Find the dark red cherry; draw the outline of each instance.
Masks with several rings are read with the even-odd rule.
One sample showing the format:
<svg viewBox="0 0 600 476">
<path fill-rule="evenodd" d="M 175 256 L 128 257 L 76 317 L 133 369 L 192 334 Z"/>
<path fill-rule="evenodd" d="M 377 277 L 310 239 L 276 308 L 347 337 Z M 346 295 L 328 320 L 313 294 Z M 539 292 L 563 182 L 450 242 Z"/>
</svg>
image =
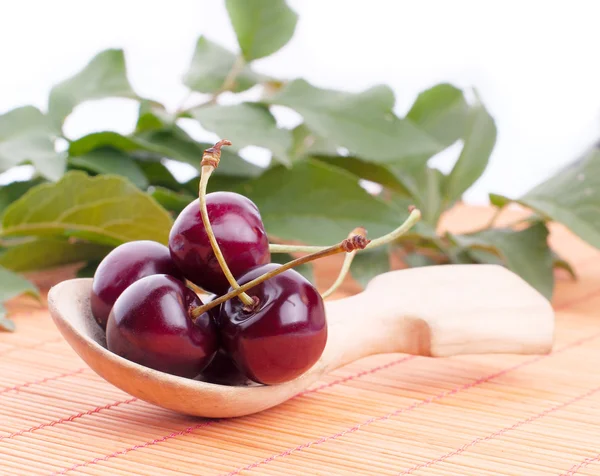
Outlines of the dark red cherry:
<svg viewBox="0 0 600 476">
<path fill-rule="evenodd" d="M 246 311 L 243 304 L 237 297 L 222 303 L 217 322 L 223 346 L 241 370 L 252 380 L 264 384 L 277 384 L 291 380 L 301 375 L 313 366 L 321 356 L 327 340 L 327 327 L 324 305 L 321 296 L 312 284 L 296 271 L 290 269 L 248 290 L 248 295 L 258 298 L 258 306 L 250 312 Z M 239 277 L 238 284 L 244 284 L 281 265 L 273 263 L 256 267 Z"/>
<path fill-rule="evenodd" d="M 167 274 L 183 280 L 183 275 L 174 264 L 167 247 L 157 242 L 144 240 L 125 243 L 112 250 L 102 261 L 96 270 L 93 280 L 91 296 L 91 307 L 94 318 L 104 330 L 105 329 L 109 314 L 115 302 L 122 292 L 133 283 L 146 276 L 158 274 Z"/>
<path fill-rule="evenodd" d="M 116 301 L 108 319 L 106 335 L 108 349 L 118 355 L 141 365 L 174 375 L 191 378 L 197 376 L 210 362 L 218 348 L 217 332 L 213 318 L 206 312 L 193 321 L 190 317 L 191 310 L 203 304 L 200 298 L 182 282 L 170 276 L 162 274 L 144 277 L 127 288 Z"/>
<path fill-rule="evenodd" d="M 206 195 L 207 209 L 212 228 L 223 255 L 232 273 L 236 277 L 256 266 L 270 262 L 270 256 L 268 240 L 258 208 L 252 201 L 242 195 L 230 192 L 214 192 Z M 205 290 L 217 294 L 225 294 L 229 285 L 213 252 L 202 221 L 198 199 L 188 205 L 180 214 L 172 227 L 169 239 L 169 247 L 173 261 L 188 279 Z"/>
<path fill-rule="evenodd" d="M 236 386 L 246 386 L 252 384 L 246 375 L 239 370 L 233 361 L 223 349 L 219 349 L 210 364 L 204 369 L 200 375 L 195 378 L 202 381 L 221 385 Z"/>
</svg>

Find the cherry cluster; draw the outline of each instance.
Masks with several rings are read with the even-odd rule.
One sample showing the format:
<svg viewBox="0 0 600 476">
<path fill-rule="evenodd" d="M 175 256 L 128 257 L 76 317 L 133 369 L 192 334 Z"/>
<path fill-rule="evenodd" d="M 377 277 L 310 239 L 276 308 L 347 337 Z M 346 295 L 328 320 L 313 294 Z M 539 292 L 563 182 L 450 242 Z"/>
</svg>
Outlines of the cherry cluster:
<svg viewBox="0 0 600 476">
<path fill-rule="evenodd" d="M 206 182 L 219 163 L 221 146 L 231 144 L 224 140 L 206 150 L 203 157 L 199 196 L 179 214 L 170 232 L 168 247 L 154 241 L 136 241 L 123 244 L 111 251 L 100 264 L 94 276 L 91 295 L 91 307 L 94 318 L 106 332 L 107 348 L 115 354 L 144 366 L 178 376 L 231 385 L 254 383 L 271 385 L 288 381 L 301 375 L 314 365 L 321 356 L 327 342 L 327 325 L 323 299 L 315 287 L 292 267 L 314 259 L 340 252 L 352 253 L 366 247 L 369 242 L 362 233 L 356 233 L 340 243 L 282 265 L 272 263 L 268 239 L 258 208 L 251 200 L 237 193 L 221 192 L 206 193 Z M 203 302 L 196 292 L 198 288 L 212 296 Z"/>
</svg>

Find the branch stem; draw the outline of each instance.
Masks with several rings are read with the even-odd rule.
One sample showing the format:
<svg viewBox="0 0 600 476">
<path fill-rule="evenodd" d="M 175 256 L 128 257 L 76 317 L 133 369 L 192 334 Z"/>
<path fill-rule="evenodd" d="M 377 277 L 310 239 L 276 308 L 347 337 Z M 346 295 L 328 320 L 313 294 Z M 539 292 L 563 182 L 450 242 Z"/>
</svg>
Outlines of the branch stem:
<svg viewBox="0 0 600 476">
<path fill-rule="evenodd" d="M 493 228 L 497 220 L 500 216 L 503 210 L 503 208 L 501 207 L 497 207 L 494 213 L 485 227 L 485 229 L 488 229 Z"/>
<path fill-rule="evenodd" d="M 220 88 L 213 95 L 210 101 L 213 104 L 215 104 L 219 96 L 224 92 L 231 91 L 234 89 L 236 80 L 239 75 L 243 70 L 246 64 L 244 59 L 242 55 L 238 55 L 235 60 L 230 70 L 224 80 Z"/>
<path fill-rule="evenodd" d="M 183 102 L 177 110 L 176 116 L 180 117 L 193 109 L 209 106 L 216 105 L 221 94 L 225 92 L 232 92 L 235 87 L 237 78 L 246 65 L 244 58 L 240 54 L 235 60 L 232 66 L 219 89 L 210 95 L 209 99 L 183 109 Z M 189 99 L 189 95 L 185 100 Z"/>
</svg>

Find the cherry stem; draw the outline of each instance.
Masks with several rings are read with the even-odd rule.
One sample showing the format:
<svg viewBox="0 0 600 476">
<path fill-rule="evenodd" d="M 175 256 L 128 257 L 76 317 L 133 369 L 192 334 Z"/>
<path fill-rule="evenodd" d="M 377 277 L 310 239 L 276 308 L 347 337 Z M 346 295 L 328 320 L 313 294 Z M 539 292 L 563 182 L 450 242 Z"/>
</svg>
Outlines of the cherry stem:
<svg viewBox="0 0 600 476">
<path fill-rule="evenodd" d="M 194 283 L 188 280 L 186 280 L 186 285 L 192 289 L 196 294 L 210 294 L 210 293 L 201 288 Z"/>
<path fill-rule="evenodd" d="M 415 208 L 411 208 L 410 214 L 403 224 L 391 232 L 385 235 L 371 241 L 365 249 L 370 249 L 379 247 L 394 241 L 408 232 L 421 218 L 421 211 Z M 276 244 L 271 243 L 269 247 L 270 253 L 292 253 L 297 252 L 312 253 L 328 248 L 324 246 L 312 246 L 294 245 Z"/>
<path fill-rule="evenodd" d="M 349 271 L 354 258 L 358 250 L 353 250 L 355 251 L 350 252 L 345 255 L 344 261 L 336 280 L 329 289 L 322 293 L 322 298 L 325 299 L 331 295 L 340 287 L 347 275 Z M 366 230 L 361 227 L 354 229 L 348 236 L 349 239 L 356 235 L 366 238 Z"/>
<path fill-rule="evenodd" d="M 212 147 L 205 150 L 201 163 L 201 174 L 199 188 L 199 201 L 202 220 L 213 251 L 222 270 L 228 282 L 233 289 L 237 289 L 240 287 L 231 272 L 222 253 L 213 231 L 208 214 L 206 202 L 206 193 L 208 181 L 213 171 L 218 167 L 220 159 L 222 146 L 231 145 L 231 142 L 227 140 L 221 140 Z M 240 300 L 247 306 L 253 306 L 254 302 L 252 298 L 243 292 L 239 296 Z"/>
<path fill-rule="evenodd" d="M 363 249 L 369 244 L 369 240 L 360 235 L 352 235 L 352 236 L 333 246 L 323 249 L 311 254 L 288 262 L 256 278 L 224 295 L 217 298 L 202 306 L 194 308 L 191 312 L 191 317 L 195 319 L 207 311 L 221 304 L 226 301 L 235 297 L 257 285 L 282 273 L 287 270 L 306 263 L 315 260 L 343 252 L 350 253 L 356 250 Z M 258 303 L 253 300 L 251 305 L 247 307 L 248 311 L 253 310 Z"/>
</svg>

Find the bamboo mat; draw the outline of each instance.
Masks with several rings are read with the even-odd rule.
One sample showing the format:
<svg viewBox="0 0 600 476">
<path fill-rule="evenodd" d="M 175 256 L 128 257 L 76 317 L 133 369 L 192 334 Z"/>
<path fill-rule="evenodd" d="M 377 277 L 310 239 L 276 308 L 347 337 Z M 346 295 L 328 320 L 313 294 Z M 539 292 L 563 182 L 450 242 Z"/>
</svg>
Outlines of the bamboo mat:
<svg viewBox="0 0 600 476">
<path fill-rule="evenodd" d="M 25 299 L 11 303 L 18 329 L 14 334 L 0 333 L 0 476 L 9 475 L 313 475 L 371 474 L 376 475 L 600 475 L 600 314 L 600 254 L 558 226 L 553 227 L 551 241 L 575 264 L 581 277 L 576 283 L 560 272 L 553 305 L 557 311 L 557 331 L 554 352 L 546 356 L 483 356 L 436 359 L 396 355 L 384 355 L 367 358 L 336 371 L 316 386 L 287 403 L 257 415 L 232 420 L 212 421 L 183 417 L 130 397 L 96 376 L 63 341 L 45 310 Z M 446 216 L 446 225 L 455 230 L 470 229 L 486 222 L 490 209 L 459 207 Z M 333 272 L 321 271 L 320 280 L 325 288 Z M 58 279 L 54 273 L 45 277 L 48 282 Z M 356 289 L 349 284 L 343 292 L 350 293 Z"/>
</svg>

